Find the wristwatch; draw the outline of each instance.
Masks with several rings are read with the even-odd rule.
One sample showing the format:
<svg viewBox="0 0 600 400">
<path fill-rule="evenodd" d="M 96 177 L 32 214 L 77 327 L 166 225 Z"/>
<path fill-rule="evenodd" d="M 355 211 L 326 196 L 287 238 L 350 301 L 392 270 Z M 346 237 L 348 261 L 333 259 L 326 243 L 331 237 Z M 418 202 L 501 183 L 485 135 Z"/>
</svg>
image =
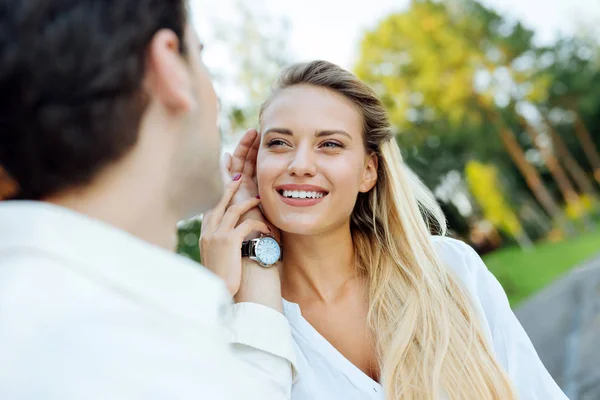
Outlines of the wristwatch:
<svg viewBox="0 0 600 400">
<path fill-rule="evenodd" d="M 265 235 L 242 243 L 241 252 L 242 257 L 248 257 L 256 262 L 263 267 L 268 268 L 272 266 L 282 259 L 282 251 L 281 247 L 275 238 L 269 235 Z"/>
</svg>

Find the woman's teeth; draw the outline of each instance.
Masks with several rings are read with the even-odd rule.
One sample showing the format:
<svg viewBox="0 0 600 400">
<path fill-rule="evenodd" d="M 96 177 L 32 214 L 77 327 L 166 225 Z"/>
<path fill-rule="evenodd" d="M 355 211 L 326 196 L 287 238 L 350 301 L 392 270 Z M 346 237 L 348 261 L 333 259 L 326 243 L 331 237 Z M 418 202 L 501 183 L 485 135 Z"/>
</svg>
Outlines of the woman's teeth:
<svg viewBox="0 0 600 400">
<path fill-rule="evenodd" d="M 307 191 L 297 191 L 283 190 L 283 196 L 287 198 L 297 198 L 302 199 L 309 198 L 313 199 L 320 198 L 324 197 L 325 193 L 321 192 Z"/>
</svg>

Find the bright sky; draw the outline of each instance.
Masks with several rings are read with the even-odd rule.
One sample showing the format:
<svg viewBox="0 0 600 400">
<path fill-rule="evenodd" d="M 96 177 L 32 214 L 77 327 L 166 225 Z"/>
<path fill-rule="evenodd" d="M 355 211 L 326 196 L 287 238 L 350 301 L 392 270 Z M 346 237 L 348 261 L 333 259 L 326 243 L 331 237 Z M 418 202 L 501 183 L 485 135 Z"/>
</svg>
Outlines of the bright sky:
<svg viewBox="0 0 600 400">
<path fill-rule="evenodd" d="M 295 0 L 246 0 L 274 16 L 281 15 L 287 17 L 291 23 L 290 48 L 297 61 L 319 58 L 326 59 L 347 68 L 351 68 L 356 54 L 356 47 L 363 31 L 376 25 L 378 21 L 393 11 L 400 11 L 407 6 L 409 0 Z M 536 38 L 539 42 L 546 43 L 553 40 L 560 34 L 570 34 L 583 27 L 594 28 L 600 39 L 600 0 L 483 0 L 484 3 L 503 15 L 518 19 L 536 32 Z M 229 20 L 235 13 L 234 0 L 193 0 L 196 25 L 201 35 L 210 36 L 212 24 L 219 20 Z M 207 64 L 211 67 L 211 61 L 207 59 Z"/>
</svg>

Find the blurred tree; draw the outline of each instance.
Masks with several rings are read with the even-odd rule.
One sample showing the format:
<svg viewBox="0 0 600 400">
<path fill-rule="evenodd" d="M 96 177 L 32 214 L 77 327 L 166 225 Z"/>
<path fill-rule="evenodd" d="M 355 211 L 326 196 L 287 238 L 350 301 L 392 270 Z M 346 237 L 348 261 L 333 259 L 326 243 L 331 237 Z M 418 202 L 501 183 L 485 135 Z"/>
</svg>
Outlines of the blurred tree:
<svg viewBox="0 0 600 400">
<path fill-rule="evenodd" d="M 553 150 L 548 142 L 544 140 L 537 129 L 523 118 L 521 118 L 522 123 L 530 137 L 532 142 L 537 147 L 542 158 L 548 169 L 554 178 L 563 197 L 572 215 L 582 216 L 590 229 L 593 224 L 586 213 L 585 208 L 579 195 L 578 195 L 569 178 L 556 157 Z"/>
<path fill-rule="evenodd" d="M 523 229 L 516 214 L 511 208 L 506 200 L 505 196 L 502 192 L 497 170 L 494 166 L 476 161 L 470 161 L 467 165 L 465 171 L 467 181 L 469 184 L 470 189 L 484 213 L 485 218 L 501 230 L 515 239 L 523 249 L 530 249 L 533 244 Z"/>
<path fill-rule="evenodd" d="M 556 130 L 551 122 L 544 115 L 545 128 L 549 131 L 553 145 L 566 169 L 576 184 L 580 193 L 585 193 L 594 203 L 598 203 L 598 194 L 592 182 L 586 173 Z"/>
<path fill-rule="evenodd" d="M 515 68 L 511 74 L 507 68 L 530 51 L 532 33 L 519 24 L 510 24 L 494 12 L 471 0 L 451 0 L 443 3 L 430 0 L 413 0 L 407 11 L 391 15 L 385 19 L 372 31 L 366 33 L 361 44 L 361 54 L 355 68 L 357 75 L 372 86 L 381 97 L 389 111 L 391 120 L 401 135 L 410 132 L 418 135 L 417 141 L 424 141 L 433 134 L 424 129 L 441 119 L 447 121 L 451 129 L 434 134 L 458 135 L 459 139 L 473 147 L 476 151 L 498 143 L 489 136 L 493 133 L 497 134 L 508 153 L 523 176 L 530 189 L 549 215 L 566 229 L 572 231 L 570 224 L 535 169 L 529 162 L 510 125 L 498 107 L 509 105 L 511 94 L 503 88 L 532 76 L 526 68 Z"/>
<path fill-rule="evenodd" d="M 596 146 L 584 122 L 577 112 L 574 112 L 574 130 L 577 137 L 580 142 L 583 149 L 589 162 L 592 166 L 594 176 L 597 182 L 600 183 L 600 156 Z"/>
<path fill-rule="evenodd" d="M 577 139 L 580 151 L 589 163 L 594 178 L 600 184 L 600 156 L 598 152 L 598 143 L 600 136 L 594 139 L 588 127 L 593 118 L 600 118 L 600 43 L 596 41 L 574 38 L 567 38 L 558 41 L 554 46 L 539 49 L 538 66 L 540 75 L 547 74 L 553 78 L 547 92 L 547 96 L 543 102 L 543 108 L 550 126 L 567 125 L 570 129 L 563 129 L 564 133 Z M 600 134 L 600 130 L 596 124 L 596 132 Z"/>
<path fill-rule="evenodd" d="M 495 97 L 496 103 L 506 103 L 504 115 L 505 123 L 515 119 L 511 125 L 516 129 L 523 128 L 525 133 L 530 137 L 531 144 L 536 148 L 541 160 L 554 180 L 558 190 L 562 195 L 572 215 L 580 216 L 589 229 L 593 225 L 580 197 L 576 192 L 570 178 L 563 169 L 552 149 L 551 140 L 546 133 L 520 114 L 520 109 L 526 111 L 528 107 L 539 114 L 534 105 L 546 99 L 553 77 L 547 70 L 540 73 L 537 67 L 537 53 L 531 40 L 533 33 L 518 23 L 511 27 L 505 20 L 502 25 L 493 25 L 504 20 L 474 0 L 454 0 L 453 4 L 464 22 L 478 17 L 492 24 L 491 29 L 481 31 L 490 36 L 470 41 L 475 51 L 483 51 L 498 55 L 490 59 L 479 72 L 489 77 L 487 86 L 489 94 Z M 510 154 L 519 166 L 517 150 L 515 146 L 515 153 Z M 503 140 L 508 147 L 507 141 L 513 141 L 503 133 Z M 565 227 L 571 230 L 570 224 L 564 222 Z M 558 217 L 564 221 L 564 217 L 561 213 Z M 525 164 L 521 169 L 526 170 Z"/>
</svg>

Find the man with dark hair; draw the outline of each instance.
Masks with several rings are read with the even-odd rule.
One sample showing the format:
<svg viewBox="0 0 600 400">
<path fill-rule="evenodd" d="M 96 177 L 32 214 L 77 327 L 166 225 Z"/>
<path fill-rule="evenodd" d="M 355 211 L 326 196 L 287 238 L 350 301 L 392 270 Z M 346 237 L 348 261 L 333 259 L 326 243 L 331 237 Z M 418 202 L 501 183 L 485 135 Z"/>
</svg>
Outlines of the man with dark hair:
<svg viewBox="0 0 600 400">
<path fill-rule="evenodd" d="M 177 221 L 212 208 L 224 193 L 219 164 L 220 139 L 217 124 L 217 99 L 201 58 L 201 44 L 189 25 L 185 0 L 0 0 L 0 200 L 0 278 L 0 399 L 287 399 L 290 395 L 294 354 L 289 324 L 281 312 L 281 298 L 271 295 L 278 281 L 276 268 L 266 269 L 244 260 L 246 275 L 234 306 L 223 281 L 211 272 L 174 253 Z"/>
</svg>

